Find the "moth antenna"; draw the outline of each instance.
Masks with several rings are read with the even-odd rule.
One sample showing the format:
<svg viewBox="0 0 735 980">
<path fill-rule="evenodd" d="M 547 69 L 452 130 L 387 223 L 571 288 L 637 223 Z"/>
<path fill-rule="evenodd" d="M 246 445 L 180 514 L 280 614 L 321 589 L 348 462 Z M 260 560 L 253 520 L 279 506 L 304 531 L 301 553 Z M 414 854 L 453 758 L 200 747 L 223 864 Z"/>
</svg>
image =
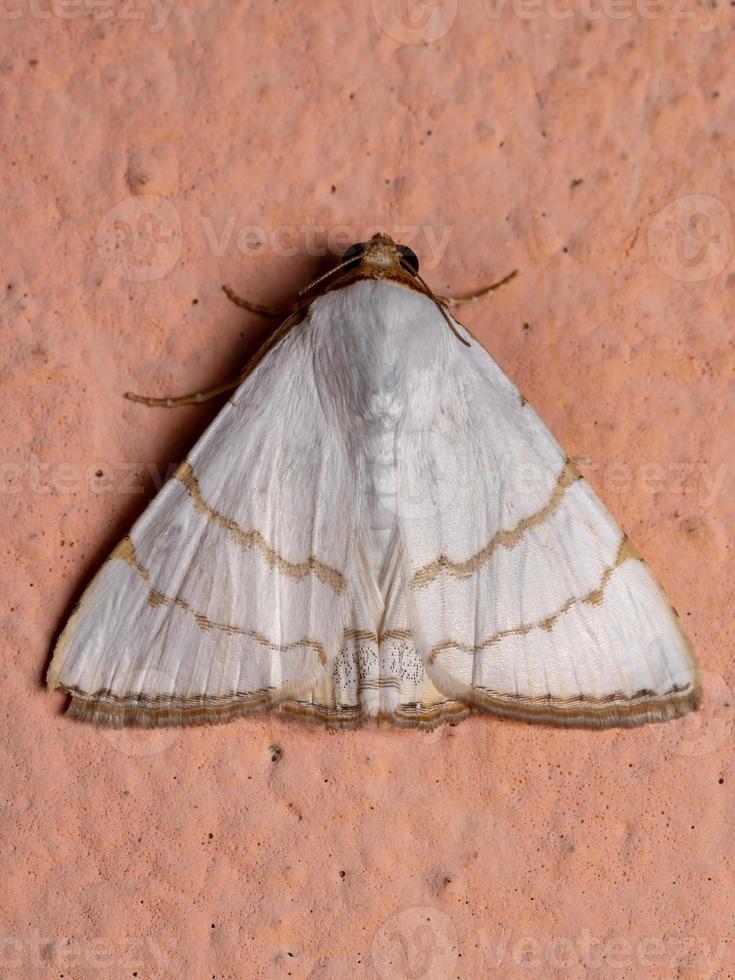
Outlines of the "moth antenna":
<svg viewBox="0 0 735 980">
<path fill-rule="evenodd" d="M 439 296 L 440 301 L 448 307 L 465 304 L 474 303 L 490 296 L 501 287 L 509 283 L 519 275 L 518 270 L 514 270 L 498 281 L 476 292 L 461 296 Z"/>
<path fill-rule="evenodd" d="M 452 333 L 460 342 L 466 346 L 471 346 L 470 342 L 461 336 L 453 324 L 444 306 L 420 275 L 408 266 L 401 262 L 401 267 L 413 277 L 420 285 L 425 295 L 432 300 L 439 310 Z"/>
<path fill-rule="evenodd" d="M 301 296 L 325 280 L 329 278 L 337 272 L 346 267 L 355 263 L 355 258 L 353 257 L 345 261 L 343 261 L 298 291 L 297 296 Z"/>
</svg>

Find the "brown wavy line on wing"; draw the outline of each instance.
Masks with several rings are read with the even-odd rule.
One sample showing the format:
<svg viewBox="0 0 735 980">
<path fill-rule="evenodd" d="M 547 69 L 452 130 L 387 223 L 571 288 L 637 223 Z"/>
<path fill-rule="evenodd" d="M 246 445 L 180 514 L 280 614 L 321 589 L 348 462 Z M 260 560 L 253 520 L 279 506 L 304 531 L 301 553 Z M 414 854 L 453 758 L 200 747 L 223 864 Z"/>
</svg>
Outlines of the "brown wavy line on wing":
<svg viewBox="0 0 735 980">
<path fill-rule="evenodd" d="M 316 652 L 322 665 L 327 663 L 327 657 L 323 646 L 316 641 L 307 639 L 296 640 L 284 645 L 277 644 L 258 632 L 231 624 L 218 623 L 195 611 L 187 601 L 177 596 L 170 597 L 152 587 L 150 572 L 138 559 L 132 540 L 127 536 L 119 544 L 111 557 L 121 559 L 136 570 L 149 588 L 148 601 L 151 606 L 176 606 L 191 615 L 201 631 L 216 630 L 226 634 L 244 636 L 254 640 L 265 647 L 276 652 L 286 653 L 297 647 L 304 647 Z"/>
<path fill-rule="evenodd" d="M 367 630 L 345 629 L 344 634 L 345 640 L 349 640 L 358 641 L 363 640 L 377 643 L 387 639 L 396 639 L 411 640 L 411 632 L 407 629 L 390 629 L 379 634 Z"/>
<path fill-rule="evenodd" d="M 415 573 L 411 582 L 411 589 L 419 589 L 428 586 L 444 572 L 458 579 L 464 579 L 474 574 L 489 561 L 496 549 L 501 546 L 510 549 L 517 545 L 527 530 L 542 523 L 555 513 L 561 503 L 566 489 L 582 477 L 574 464 L 567 458 L 565 465 L 559 477 L 549 500 L 543 508 L 530 516 L 522 519 L 514 528 L 497 532 L 481 550 L 467 560 L 455 562 L 443 554 Z"/>
<path fill-rule="evenodd" d="M 258 530 L 244 531 L 235 520 L 221 513 L 207 503 L 202 494 L 201 488 L 192 466 L 188 461 L 184 461 L 174 474 L 174 478 L 181 482 L 193 499 L 196 509 L 215 524 L 227 530 L 240 545 L 247 549 L 256 548 L 268 564 L 291 578 L 302 579 L 311 573 L 340 596 L 346 591 L 346 581 L 341 572 L 319 561 L 315 556 L 311 555 L 303 562 L 291 562 L 284 558 L 266 542 Z"/>
<path fill-rule="evenodd" d="M 445 641 L 432 649 L 428 663 L 433 663 L 440 654 L 449 649 L 455 649 L 468 653 L 477 653 L 510 636 L 525 636 L 537 629 L 551 631 L 559 619 L 573 608 L 583 604 L 595 606 L 602 604 L 605 589 L 616 569 L 628 558 L 642 560 L 640 554 L 627 537 L 623 536 L 614 562 L 604 569 L 597 587 L 581 598 L 571 597 L 555 612 L 542 620 L 498 631 L 478 646 L 468 646 L 451 640 Z"/>
</svg>

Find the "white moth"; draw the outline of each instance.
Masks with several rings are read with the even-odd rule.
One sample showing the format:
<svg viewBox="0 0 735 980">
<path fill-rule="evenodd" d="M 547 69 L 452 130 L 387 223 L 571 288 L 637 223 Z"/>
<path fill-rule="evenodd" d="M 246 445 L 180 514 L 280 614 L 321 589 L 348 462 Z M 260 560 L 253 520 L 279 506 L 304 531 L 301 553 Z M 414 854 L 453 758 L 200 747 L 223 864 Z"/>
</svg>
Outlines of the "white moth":
<svg viewBox="0 0 735 980">
<path fill-rule="evenodd" d="M 700 690 L 696 660 L 675 612 L 640 557 L 529 405 L 480 344 L 447 312 L 451 301 L 435 298 L 419 275 L 412 251 L 381 234 L 348 250 L 341 265 L 301 293 L 299 304 L 243 373 L 228 403 L 92 581 L 58 641 L 47 682 L 70 693 L 72 715 L 109 724 L 167 725 L 218 722 L 267 707 L 340 727 L 374 721 L 427 728 L 478 709 L 527 720 L 567 725 L 631 725 L 678 716 L 699 705 Z M 166 405 L 202 400 L 235 385 L 180 399 L 136 399 Z"/>
</svg>

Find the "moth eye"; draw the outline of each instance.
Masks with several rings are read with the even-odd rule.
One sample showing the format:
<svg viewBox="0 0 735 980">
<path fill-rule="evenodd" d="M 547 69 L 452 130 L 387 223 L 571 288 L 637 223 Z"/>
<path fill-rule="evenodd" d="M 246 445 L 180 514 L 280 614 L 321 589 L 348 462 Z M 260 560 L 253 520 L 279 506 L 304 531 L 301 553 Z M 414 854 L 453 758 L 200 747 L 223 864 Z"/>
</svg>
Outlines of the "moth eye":
<svg viewBox="0 0 735 980">
<path fill-rule="evenodd" d="M 366 249 L 365 243 L 356 243 L 349 247 L 342 256 L 342 262 L 346 262 L 361 257 L 364 253 Z"/>
<path fill-rule="evenodd" d="M 419 261 L 415 251 L 404 245 L 396 245 L 397 249 L 402 258 L 415 274 L 418 274 L 419 268 Z"/>
</svg>

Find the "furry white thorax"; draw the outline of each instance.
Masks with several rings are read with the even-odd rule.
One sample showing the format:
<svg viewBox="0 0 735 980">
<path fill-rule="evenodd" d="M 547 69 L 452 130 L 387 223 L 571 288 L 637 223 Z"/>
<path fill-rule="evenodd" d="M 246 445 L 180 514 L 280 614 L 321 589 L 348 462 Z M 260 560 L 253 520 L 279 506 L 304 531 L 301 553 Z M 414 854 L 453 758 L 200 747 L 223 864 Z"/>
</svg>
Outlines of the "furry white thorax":
<svg viewBox="0 0 735 980">
<path fill-rule="evenodd" d="M 358 509 L 357 546 L 364 551 L 370 568 L 385 601 L 390 584 L 391 560 L 398 545 L 397 507 L 398 477 L 397 448 L 401 421 L 416 417 L 415 404 L 432 397 L 440 378 L 446 343 L 457 344 L 435 304 L 426 296 L 386 281 L 362 280 L 345 288 L 328 293 L 316 300 L 308 313 L 314 329 L 315 361 L 320 377 L 332 380 L 324 388 L 322 400 L 326 412 L 339 420 L 350 448 L 356 475 L 356 485 L 361 488 Z"/>
</svg>

